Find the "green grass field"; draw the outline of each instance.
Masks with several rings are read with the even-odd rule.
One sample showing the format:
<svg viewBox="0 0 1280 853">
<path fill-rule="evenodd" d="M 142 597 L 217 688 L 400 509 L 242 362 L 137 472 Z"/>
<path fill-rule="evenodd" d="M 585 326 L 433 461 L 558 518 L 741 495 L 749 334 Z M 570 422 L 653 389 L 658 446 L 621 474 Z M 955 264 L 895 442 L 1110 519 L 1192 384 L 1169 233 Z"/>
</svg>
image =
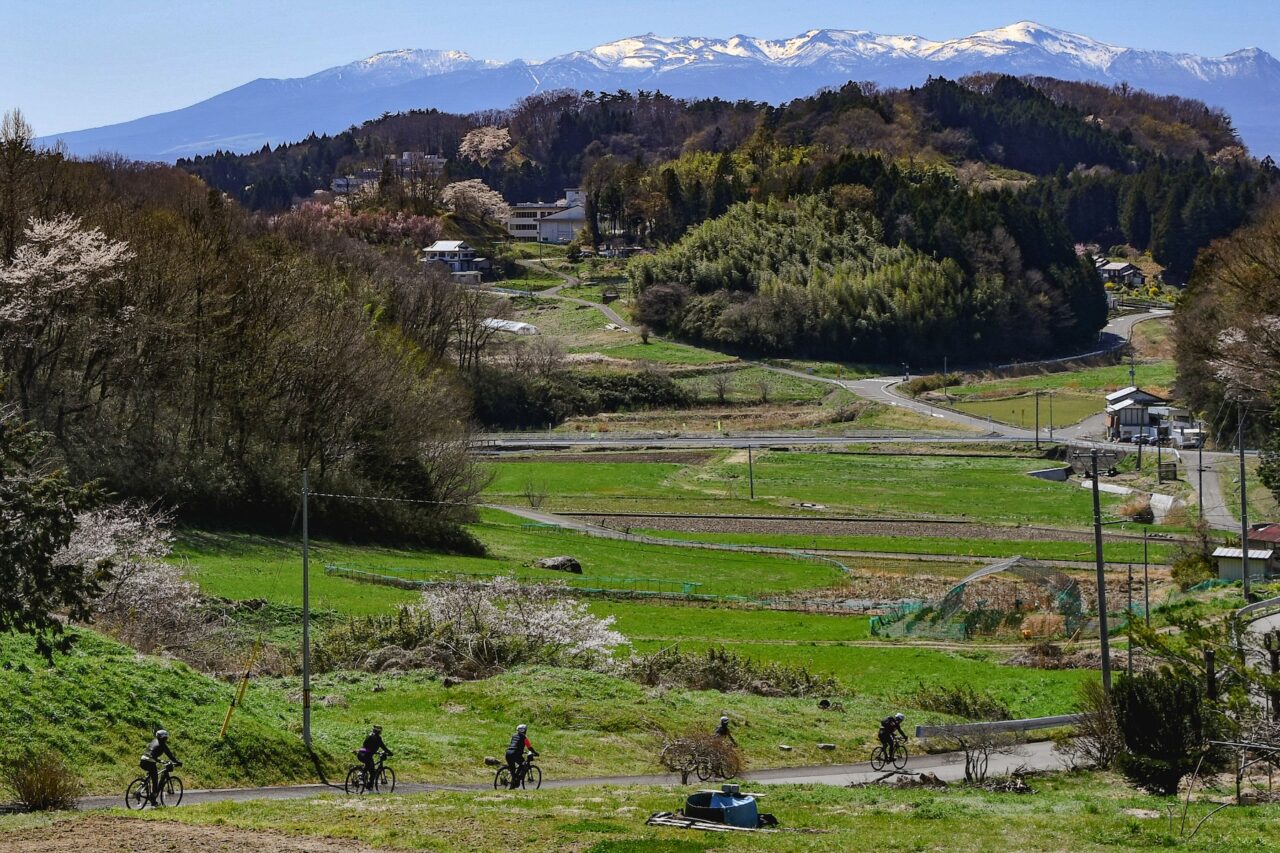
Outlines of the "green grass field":
<svg viewBox="0 0 1280 853">
<path fill-rule="evenodd" d="M 972 416 L 1027 429 L 1034 429 L 1036 425 L 1036 402 L 1033 394 L 986 399 L 972 398 L 956 400 L 948 404 L 950 408 Z M 1053 399 L 1053 410 L 1050 414 L 1048 397 L 1041 397 L 1039 426 L 1043 429 L 1072 425 L 1101 412 L 1104 408 L 1101 396 L 1088 396 L 1071 392 L 1055 392 Z"/>
<path fill-rule="evenodd" d="M 962 518 L 1007 523 L 1048 523 L 1079 528 L 1091 522 L 1091 497 L 1073 484 L 1052 483 L 1027 477 L 1026 472 L 1051 464 L 1042 459 L 971 457 L 936 455 L 889 455 L 763 451 L 755 454 L 755 502 L 745 501 L 748 476 L 746 454 L 720 455 L 699 466 L 631 462 L 501 461 L 490 465 L 495 477 L 485 493 L 489 500 L 522 502 L 525 483 L 534 482 L 545 487 L 548 508 L 571 508 L 583 511 L 627 508 L 642 511 L 696 512 L 699 504 L 714 505 L 715 498 L 734 498 L 732 505 L 719 504 L 721 513 L 794 511 L 793 504 L 808 501 L 857 514 Z M 1104 495 L 1104 503 L 1110 507 L 1118 499 Z"/>
<path fill-rule="evenodd" d="M 601 354 L 615 358 L 671 365 L 699 365 L 735 362 L 736 357 L 709 350 L 662 340 L 651 340 L 649 344 L 639 343 L 630 343 L 603 347 L 598 350 Z"/>
<path fill-rule="evenodd" d="M 1045 460 L 953 457 L 935 455 L 891 456 L 769 451 L 755 457 L 756 495 L 772 503 L 816 502 L 858 513 L 949 517 L 1012 523 L 1042 522 L 1080 527 L 1091 521 L 1091 497 L 1073 484 L 1052 483 L 1025 476 L 1026 472 L 1046 466 Z M 713 464 L 713 470 L 747 476 L 746 460 Z"/>
<path fill-rule="evenodd" d="M 1130 386 L 1129 364 L 1117 364 L 1063 372 L 1036 374 L 1019 377 L 999 379 L 952 387 L 949 393 L 965 397 L 986 394 L 1004 395 L 1009 393 L 1042 390 L 1089 392 L 1104 392 Z M 1174 363 L 1169 360 L 1135 364 L 1136 385 L 1155 391 L 1170 389 L 1176 377 Z"/>
<path fill-rule="evenodd" d="M 196 805 L 166 812 L 145 812 L 120 819 L 180 821 L 184 823 L 324 839 L 345 838 L 382 849 L 425 850 L 472 850 L 478 853 L 506 853 L 516 846 L 526 851 L 582 851 L 586 853 L 701 853 L 708 850 L 783 853 L 852 850 L 1047 853 L 1180 848 L 1196 853 L 1272 849 L 1280 844 L 1280 827 L 1271 806 L 1231 807 L 1218 813 L 1190 840 L 1180 840 L 1176 821 L 1171 831 L 1165 812 L 1175 801 L 1134 791 L 1113 773 L 1062 774 L 1032 778 L 1033 795 L 1012 795 L 961 787 L 936 790 L 752 784 L 751 789 L 764 794 L 761 808 L 778 816 L 783 832 L 710 834 L 643 825 L 648 814 L 678 808 L 686 792 L 664 788 L 600 786 L 509 793 L 440 791 L 417 795 L 380 797 L 376 803 L 341 797 Z M 0 833 L 60 821 L 49 833 L 73 832 L 67 823 L 95 817 L 0 816 Z M 1189 810 L 1192 827 L 1215 806 L 1212 802 L 1195 802 Z"/>
<path fill-rule="evenodd" d="M 814 403 L 837 391 L 837 387 L 828 383 L 808 380 L 752 366 L 733 371 L 728 375 L 729 383 L 726 394 L 726 402 L 735 403 L 761 404 L 766 396 L 769 403 Z M 712 377 L 703 375 L 676 380 L 693 394 L 700 404 L 717 403 L 718 397 L 712 383 Z"/>
</svg>

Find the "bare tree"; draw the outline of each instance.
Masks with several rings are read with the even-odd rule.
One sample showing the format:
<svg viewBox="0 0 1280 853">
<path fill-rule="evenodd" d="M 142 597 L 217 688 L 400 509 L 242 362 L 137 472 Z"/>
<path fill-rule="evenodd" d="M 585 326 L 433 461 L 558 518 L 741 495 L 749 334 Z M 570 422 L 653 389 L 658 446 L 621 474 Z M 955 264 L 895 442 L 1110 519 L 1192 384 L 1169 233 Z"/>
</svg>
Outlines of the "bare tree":
<svg viewBox="0 0 1280 853">
<path fill-rule="evenodd" d="M 941 739 L 948 751 L 962 753 L 962 758 L 964 765 L 966 782 L 974 785 L 986 781 L 991 757 L 997 755 L 1018 755 L 1021 749 L 1021 739 L 1016 733 L 993 731 L 980 728 L 950 733 Z"/>
<path fill-rule="evenodd" d="M 711 375 L 709 382 L 711 388 L 715 394 L 718 404 L 723 405 L 726 403 L 727 395 L 732 383 L 732 375 L 730 371 L 721 371 Z"/>
<path fill-rule="evenodd" d="M 523 488 L 523 493 L 530 507 L 534 509 L 539 509 L 544 503 L 548 495 L 547 484 L 543 481 L 530 479 L 525 481 Z"/>
<path fill-rule="evenodd" d="M 755 381 L 754 386 L 761 404 L 767 404 L 773 387 L 771 378 L 767 376 L 763 375 Z"/>
</svg>

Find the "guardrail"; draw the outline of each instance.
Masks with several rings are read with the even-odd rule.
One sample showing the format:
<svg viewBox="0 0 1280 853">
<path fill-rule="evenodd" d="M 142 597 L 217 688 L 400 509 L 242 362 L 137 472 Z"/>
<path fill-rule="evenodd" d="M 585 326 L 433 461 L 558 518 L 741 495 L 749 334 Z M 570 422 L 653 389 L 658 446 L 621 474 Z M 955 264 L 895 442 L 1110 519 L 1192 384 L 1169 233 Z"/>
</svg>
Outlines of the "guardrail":
<svg viewBox="0 0 1280 853">
<path fill-rule="evenodd" d="M 1055 716 L 1014 720 L 931 726 L 916 725 L 916 738 L 921 738 L 954 736 L 966 734 L 1015 732 L 1022 732 L 1067 726 L 1078 724 L 1084 717 L 1080 713 Z"/>
</svg>

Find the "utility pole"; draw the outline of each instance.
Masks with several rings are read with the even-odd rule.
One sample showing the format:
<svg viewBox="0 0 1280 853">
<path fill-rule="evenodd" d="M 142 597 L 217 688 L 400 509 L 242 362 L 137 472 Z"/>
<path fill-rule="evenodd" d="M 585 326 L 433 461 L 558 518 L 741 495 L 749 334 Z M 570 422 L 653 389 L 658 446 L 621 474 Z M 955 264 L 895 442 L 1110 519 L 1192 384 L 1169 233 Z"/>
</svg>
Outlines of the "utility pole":
<svg viewBox="0 0 1280 853">
<path fill-rule="evenodd" d="M 1099 490 L 1099 468 L 1098 451 L 1095 446 L 1091 451 L 1092 494 L 1094 521 L 1095 555 L 1100 638 L 1101 642 L 1102 672 L 1103 686 L 1108 696 L 1111 691 L 1111 663 L 1109 653 L 1109 644 L 1102 531 L 1102 520 Z"/>
<path fill-rule="evenodd" d="M 304 743 L 309 749 L 312 745 L 311 730 L 310 656 L 309 629 L 309 553 L 308 502 L 309 490 L 307 470 L 304 466 L 302 473 L 302 509 L 301 514 L 302 536 L 302 562 L 303 566 L 302 585 L 302 673 L 303 685 L 302 689 L 303 721 L 302 735 Z"/>
<path fill-rule="evenodd" d="M 748 448 L 748 454 L 750 499 L 754 501 L 754 484 L 753 461 L 753 452 L 752 447 L 749 443 Z"/>
<path fill-rule="evenodd" d="M 1203 420 L 1199 420 L 1199 452 L 1198 475 L 1199 480 L 1198 493 L 1199 517 L 1202 521 L 1204 517 L 1204 463 L 1203 456 L 1205 440 L 1204 425 Z"/>
<path fill-rule="evenodd" d="M 1144 527 L 1144 564 L 1143 568 L 1144 590 L 1144 611 L 1146 626 L 1150 627 L 1149 586 L 1149 572 L 1148 540 L 1149 528 Z"/>
<path fill-rule="evenodd" d="M 1132 584 L 1133 582 L 1133 566 L 1130 562 L 1128 565 L 1128 576 L 1127 591 L 1128 599 L 1126 624 L 1128 637 L 1127 648 L 1127 675 L 1130 680 L 1133 676 L 1132 634 L 1133 598 Z"/>
<path fill-rule="evenodd" d="M 1245 424 L 1246 410 L 1242 403 L 1238 403 L 1238 439 L 1241 533 L 1242 571 L 1244 599 L 1246 604 L 1252 601 L 1250 575 L 1248 536 L 1247 489 L 1245 451 Z"/>
<path fill-rule="evenodd" d="M 944 364 L 943 377 L 944 387 L 943 385 L 944 393 L 944 401 L 949 400 L 948 377 L 948 357 L 944 354 Z"/>
<path fill-rule="evenodd" d="M 1054 393 L 1051 389 L 1048 393 L 1049 401 L 1049 441 L 1053 441 L 1054 426 L 1053 409 L 1053 399 Z"/>
<path fill-rule="evenodd" d="M 1040 449 L 1040 399 L 1041 391 L 1037 390 L 1034 392 L 1035 402 L 1035 446 L 1037 450 Z"/>
</svg>

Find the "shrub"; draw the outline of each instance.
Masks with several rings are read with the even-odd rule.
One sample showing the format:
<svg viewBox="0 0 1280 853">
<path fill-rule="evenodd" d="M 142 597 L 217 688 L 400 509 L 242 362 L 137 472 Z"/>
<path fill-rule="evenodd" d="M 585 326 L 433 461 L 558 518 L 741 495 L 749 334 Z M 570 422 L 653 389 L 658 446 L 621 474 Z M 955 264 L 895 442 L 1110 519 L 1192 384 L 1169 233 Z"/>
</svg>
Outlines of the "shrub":
<svg viewBox="0 0 1280 853">
<path fill-rule="evenodd" d="M 714 770 L 725 779 L 737 777 L 746 769 L 746 760 L 740 748 L 727 738 L 695 729 L 665 743 L 658 758 L 658 763 L 670 772 L 681 774 L 681 784 L 687 784 L 691 773 L 701 764 Z"/>
<path fill-rule="evenodd" d="M 400 608 L 395 616 L 353 620 L 325 635 L 315 648 L 316 667 L 326 669 L 344 667 L 380 669 L 393 662 L 397 667 L 431 668 L 462 677 L 484 677 L 514 666 L 530 664 L 602 670 L 613 667 L 612 651 L 627 640 L 612 628 L 613 617 L 595 618 L 583 603 L 564 597 L 562 586 L 550 584 L 519 584 L 512 578 L 498 577 L 489 583 L 434 586 L 423 593 L 421 603 Z"/>
<path fill-rule="evenodd" d="M 1124 744 L 1124 750 L 1117 757 L 1117 766 L 1132 783 L 1152 793 L 1168 795 L 1176 794 L 1181 779 L 1193 770 L 1203 753 L 1210 726 L 1200 685 L 1189 677 L 1166 668 L 1145 672 L 1129 677 L 1122 676 L 1112 694 L 1111 703 Z"/>
<path fill-rule="evenodd" d="M 911 707 L 953 715 L 972 720 L 990 721 L 1009 720 L 1013 718 L 1010 709 L 1004 704 L 987 693 L 981 693 L 966 685 L 949 686 L 945 685 L 929 686 L 919 683 L 912 694 L 903 697 L 902 702 Z"/>
<path fill-rule="evenodd" d="M 0 787 L 7 791 L 18 804 L 30 811 L 67 810 L 75 808 L 77 801 L 84 791 L 82 782 L 59 755 L 48 752 L 36 752 L 18 759 L 5 766 L 0 777 Z"/>
<path fill-rule="evenodd" d="M 720 647 L 709 648 L 703 653 L 683 653 L 675 646 L 647 655 L 635 656 L 626 665 L 625 676 L 649 686 L 678 687 L 699 690 L 715 690 L 725 692 L 743 692 L 766 696 L 789 696 L 800 697 L 839 692 L 839 685 L 835 678 L 814 674 L 802 666 L 752 660 Z"/>
<path fill-rule="evenodd" d="M 1110 698 L 1099 681 L 1091 679 L 1082 683 L 1078 708 L 1081 719 L 1075 728 L 1074 736 L 1055 739 L 1055 751 L 1063 755 L 1072 767 L 1109 768 L 1123 747 L 1124 742 Z"/>
<path fill-rule="evenodd" d="M 1198 520 L 1195 526 L 1193 537 L 1181 546 L 1171 565 L 1171 578 L 1183 590 L 1216 576 L 1217 572 L 1211 555 L 1216 543 L 1207 524 L 1202 520 Z"/>
<path fill-rule="evenodd" d="M 1131 497 L 1117 508 L 1117 514 L 1139 523 L 1149 524 L 1154 522 L 1154 516 L 1149 495 L 1139 494 Z"/>
</svg>

